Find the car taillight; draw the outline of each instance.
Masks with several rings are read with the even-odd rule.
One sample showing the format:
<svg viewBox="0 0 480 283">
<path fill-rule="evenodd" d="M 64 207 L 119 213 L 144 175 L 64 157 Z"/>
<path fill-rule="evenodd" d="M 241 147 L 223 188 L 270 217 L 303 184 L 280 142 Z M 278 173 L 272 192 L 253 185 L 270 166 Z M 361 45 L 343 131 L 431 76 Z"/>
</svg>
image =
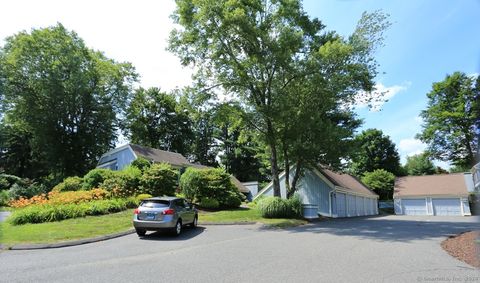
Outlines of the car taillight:
<svg viewBox="0 0 480 283">
<path fill-rule="evenodd" d="M 174 209 L 167 209 L 163 211 L 162 214 L 165 215 L 172 215 L 176 212 L 175 211 Z"/>
<path fill-rule="evenodd" d="M 136 215 L 140 213 L 140 210 L 138 208 L 134 210 L 134 214 Z"/>
</svg>

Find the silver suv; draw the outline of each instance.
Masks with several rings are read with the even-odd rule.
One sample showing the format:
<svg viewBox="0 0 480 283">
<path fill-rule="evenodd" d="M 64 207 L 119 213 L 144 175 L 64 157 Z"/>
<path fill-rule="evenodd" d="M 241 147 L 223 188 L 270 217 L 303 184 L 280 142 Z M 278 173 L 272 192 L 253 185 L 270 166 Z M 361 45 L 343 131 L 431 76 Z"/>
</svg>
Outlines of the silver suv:
<svg viewBox="0 0 480 283">
<path fill-rule="evenodd" d="M 197 226 L 198 218 L 198 213 L 196 209 L 183 198 L 171 197 L 154 197 L 145 199 L 141 202 L 139 207 L 134 211 L 133 224 L 137 234 L 140 236 L 144 236 L 147 231 L 170 230 L 177 236 L 181 234 L 183 225 L 189 225 L 194 228 Z"/>
</svg>

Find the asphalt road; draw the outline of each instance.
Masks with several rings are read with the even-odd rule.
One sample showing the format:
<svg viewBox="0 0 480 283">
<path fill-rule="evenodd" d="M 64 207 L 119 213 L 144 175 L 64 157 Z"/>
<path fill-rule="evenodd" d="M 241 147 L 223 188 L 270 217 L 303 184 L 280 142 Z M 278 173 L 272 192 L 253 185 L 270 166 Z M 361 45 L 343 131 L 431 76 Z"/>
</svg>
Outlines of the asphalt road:
<svg viewBox="0 0 480 283">
<path fill-rule="evenodd" d="M 331 220 L 285 230 L 275 229 L 265 229 L 258 225 L 220 226 L 208 226 L 186 231 L 178 238 L 158 233 L 139 239 L 135 234 L 107 241 L 67 248 L 27 251 L 0 251 L 0 282 L 201 282 L 468 282 L 480 282 L 480 271 L 451 257 L 441 249 L 440 242 L 449 235 L 468 230 L 480 229 L 477 217 L 417 217 L 389 216 L 383 217 Z"/>
</svg>

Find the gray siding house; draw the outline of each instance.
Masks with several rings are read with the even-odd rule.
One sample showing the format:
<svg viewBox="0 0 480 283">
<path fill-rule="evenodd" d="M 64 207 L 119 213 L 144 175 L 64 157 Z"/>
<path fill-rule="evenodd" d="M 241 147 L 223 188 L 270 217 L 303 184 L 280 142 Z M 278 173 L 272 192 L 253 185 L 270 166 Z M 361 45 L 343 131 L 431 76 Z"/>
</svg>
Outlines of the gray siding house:
<svg viewBox="0 0 480 283">
<path fill-rule="evenodd" d="M 317 207 L 317 214 L 322 216 L 333 217 L 348 217 L 374 215 L 378 215 L 378 195 L 372 191 L 357 179 L 350 175 L 335 172 L 326 168 L 320 167 L 316 169 L 307 169 L 299 181 L 297 193 L 299 195 L 304 205 L 312 205 Z M 261 196 L 273 196 L 273 183 L 271 183 L 262 190 L 256 195 L 255 199 Z M 285 172 L 280 175 L 281 197 L 286 199 Z M 292 180 L 295 173 L 294 167 L 290 172 L 290 181 Z"/>
<path fill-rule="evenodd" d="M 102 168 L 114 170 L 121 170 L 132 163 L 137 158 L 142 157 L 154 163 L 169 163 L 173 168 L 180 169 L 190 167 L 204 169 L 211 168 L 203 165 L 191 163 L 182 155 L 178 153 L 161 150 L 142 146 L 134 144 L 126 144 L 110 151 L 102 155 L 97 165 L 97 168 Z M 248 196 L 250 192 L 240 181 L 233 176 L 231 176 L 232 183 L 237 187 L 239 191 Z"/>
</svg>

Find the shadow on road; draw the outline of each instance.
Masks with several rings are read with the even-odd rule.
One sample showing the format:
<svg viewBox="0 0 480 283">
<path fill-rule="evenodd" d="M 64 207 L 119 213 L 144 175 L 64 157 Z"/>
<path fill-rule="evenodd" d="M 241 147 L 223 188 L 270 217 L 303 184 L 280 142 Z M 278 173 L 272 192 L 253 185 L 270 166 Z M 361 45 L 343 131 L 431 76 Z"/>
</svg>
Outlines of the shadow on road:
<svg viewBox="0 0 480 283">
<path fill-rule="evenodd" d="M 198 226 L 197 228 L 184 227 L 180 236 L 176 236 L 172 235 L 169 231 L 162 231 L 148 232 L 145 236 L 138 238 L 142 240 L 157 241 L 181 241 L 188 240 L 197 236 L 201 234 L 206 229 L 203 227 Z"/>
<path fill-rule="evenodd" d="M 377 240 L 382 241 L 394 241 L 409 242 L 409 241 L 452 236 L 467 231 L 480 230 L 480 224 L 477 218 L 470 217 L 464 218 L 437 219 L 433 218 L 415 218 L 413 217 L 407 218 L 400 216 L 393 216 L 381 217 L 362 217 L 326 220 L 297 227 L 288 229 L 290 233 L 307 233 L 330 234 L 340 236 L 352 236 L 360 238 Z"/>
</svg>

